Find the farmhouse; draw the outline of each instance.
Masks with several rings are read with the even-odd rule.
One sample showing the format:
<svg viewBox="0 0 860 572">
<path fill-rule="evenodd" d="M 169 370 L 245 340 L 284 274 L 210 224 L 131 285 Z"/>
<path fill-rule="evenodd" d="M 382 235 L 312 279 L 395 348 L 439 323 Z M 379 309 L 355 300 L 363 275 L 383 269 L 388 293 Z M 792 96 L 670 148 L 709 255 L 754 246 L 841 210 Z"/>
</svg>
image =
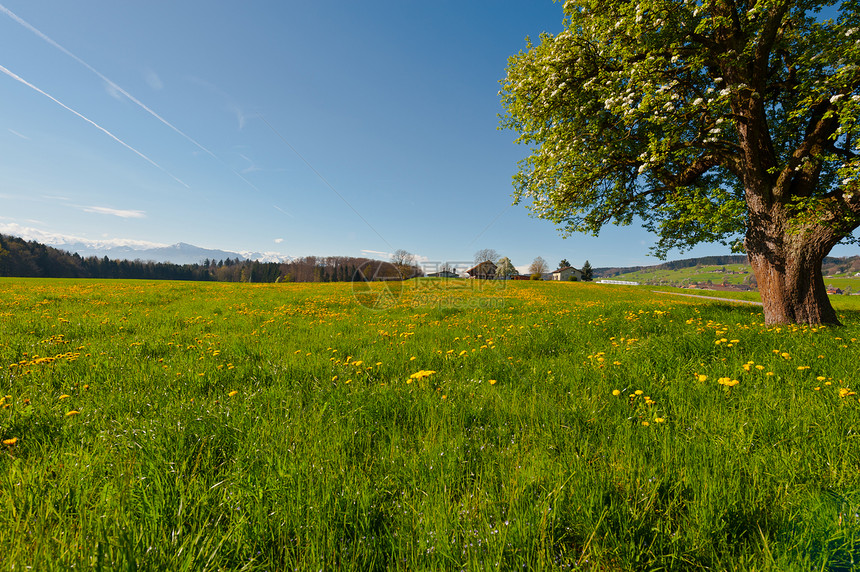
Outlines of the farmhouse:
<svg viewBox="0 0 860 572">
<path fill-rule="evenodd" d="M 449 278 L 459 278 L 459 275 L 457 273 L 446 270 L 436 272 L 427 274 L 426 277 Z"/>
<path fill-rule="evenodd" d="M 581 270 L 568 266 L 567 267 L 561 268 L 553 272 L 552 273 L 552 280 L 559 280 L 563 281 L 572 280 L 582 280 L 582 274 Z"/>
<path fill-rule="evenodd" d="M 488 260 L 480 263 L 466 271 L 472 278 L 485 279 L 495 279 L 496 277 L 497 266 L 493 262 Z"/>
</svg>

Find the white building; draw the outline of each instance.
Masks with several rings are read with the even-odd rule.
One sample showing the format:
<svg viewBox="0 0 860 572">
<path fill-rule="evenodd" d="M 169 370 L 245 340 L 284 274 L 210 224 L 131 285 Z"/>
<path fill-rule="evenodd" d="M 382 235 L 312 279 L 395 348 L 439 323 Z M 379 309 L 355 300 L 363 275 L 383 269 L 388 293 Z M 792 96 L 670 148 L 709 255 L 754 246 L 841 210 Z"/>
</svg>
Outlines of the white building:
<svg viewBox="0 0 860 572">
<path fill-rule="evenodd" d="M 552 280 L 558 280 L 563 281 L 574 280 L 581 281 L 583 276 L 582 271 L 572 267 L 568 266 L 568 267 L 561 268 L 553 272 L 552 273 Z"/>
</svg>

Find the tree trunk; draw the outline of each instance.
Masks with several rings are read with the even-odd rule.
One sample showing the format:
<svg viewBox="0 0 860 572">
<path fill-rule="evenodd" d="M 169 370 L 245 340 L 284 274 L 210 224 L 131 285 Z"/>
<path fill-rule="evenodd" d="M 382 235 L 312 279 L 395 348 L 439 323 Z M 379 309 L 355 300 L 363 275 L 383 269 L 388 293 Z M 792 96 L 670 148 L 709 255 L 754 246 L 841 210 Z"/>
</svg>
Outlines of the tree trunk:
<svg viewBox="0 0 860 572">
<path fill-rule="evenodd" d="M 822 274 L 822 261 L 832 247 L 833 235 L 825 228 L 805 229 L 795 233 L 785 233 L 781 224 L 763 220 L 767 217 L 758 217 L 758 224 L 751 224 L 745 242 L 748 258 L 755 274 L 763 306 L 766 325 L 797 323 L 814 325 L 821 324 L 840 324 L 837 316 L 829 300 Z"/>
</svg>

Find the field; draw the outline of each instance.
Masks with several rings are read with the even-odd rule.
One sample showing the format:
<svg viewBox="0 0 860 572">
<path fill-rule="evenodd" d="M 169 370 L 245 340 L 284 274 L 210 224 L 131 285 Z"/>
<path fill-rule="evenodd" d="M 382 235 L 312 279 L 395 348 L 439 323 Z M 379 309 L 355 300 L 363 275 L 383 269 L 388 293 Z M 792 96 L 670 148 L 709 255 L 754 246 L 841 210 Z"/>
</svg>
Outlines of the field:
<svg viewBox="0 0 860 572">
<path fill-rule="evenodd" d="M 703 285 L 709 282 L 715 285 L 727 284 L 736 285 L 746 284 L 753 275 L 750 265 L 744 264 L 728 264 L 726 265 L 700 265 L 692 267 L 671 270 L 654 267 L 612 276 L 612 280 L 634 281 L 644 284 L 667 284 L 682 285 L 696 283 Z M 846 272 L 839 274 L 825 276 L 825 284 L 853 292 L 860 292 L 860 277 L 855 276 L 855 272 Z"/>
<path fill-rule="evenodd" d="M 834 298 L 845 327 L 767 327 L 757 307 L 655 294 L 643 288 L 570 283 L 414 280 L 362 289 L 340 284 L 250 284 L 2 279 L 0 283 L 0 449 L 0 566 L 4 569 L 291 570 L 860 570 L 860 402 L 856 393 L 860 312 Z"/>
<path fill-rule="evenodd" d="M 717 286 L 725 282 L 735 285 L 744 284 L 752 274 L 750 266 L 739 264 L 729 264 L 727 265 L 701 265 L 678 269 L 664 269 L 655 267 L 647 268 L 634 272 L 629 272 L 612 277 L 611 279 L 656 284 L 664 283 L 679 284 L 699 283 L 704 284 L 710 281 Z"/>
</svg>

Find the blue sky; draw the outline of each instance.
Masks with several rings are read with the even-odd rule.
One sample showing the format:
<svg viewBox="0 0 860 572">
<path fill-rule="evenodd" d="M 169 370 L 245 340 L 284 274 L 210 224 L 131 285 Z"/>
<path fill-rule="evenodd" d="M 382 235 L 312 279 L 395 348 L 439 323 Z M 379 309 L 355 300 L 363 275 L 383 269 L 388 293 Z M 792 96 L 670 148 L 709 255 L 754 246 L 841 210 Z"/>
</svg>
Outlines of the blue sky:
<svg viewBox="0 0 860 572">
<path fill-rule="evenodd" d="M 637 227 L 609 227 L 597 238 L 578 235 L 563 239 L 551 223 L 529 217 L 524 205 L 511 206 L 511 178 L 527 149 L 513 145 L 514 133 L 498 130 L 499 86 L 508 57 L 525 47 L 525 37 L 561 31 L 561 5 L 545 0 L 365 0 L 217 2 L 0 1 L 0 232 L 33 238 L 53 236 L 122 243 L 190 243 L 209 248 L 302 255 L 386 256 L 395 249 L 406 249 L 425 261 L 469 261 L 479 248 L 493 248 L 522 268 L 541 255 L 553 266 L 564 257 L 576 266 L 588 259 L 594 267 L 657 263 L 647 254 L 654 237 Z M 728 253 L 722 245 L 704 245 L 673 258 Z M 856 255 L 858 248 L 837 247 L 833 255 Z"/>
</svg>

